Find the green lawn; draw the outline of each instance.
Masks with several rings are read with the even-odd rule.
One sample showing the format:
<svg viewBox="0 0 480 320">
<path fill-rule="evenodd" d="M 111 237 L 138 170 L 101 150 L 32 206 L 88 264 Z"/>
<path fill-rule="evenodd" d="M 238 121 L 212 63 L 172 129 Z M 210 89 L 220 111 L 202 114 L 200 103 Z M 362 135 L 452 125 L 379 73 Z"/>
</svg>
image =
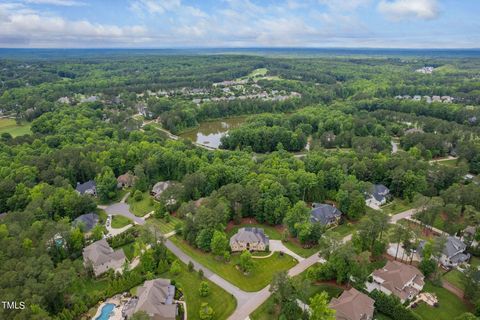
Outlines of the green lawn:
<svg viewBox="0 0 480 320">
<path fill-rule="evenodd" d="M 259 291 L 270 283 L 274 274 L 280 271 L 287 270 L 297 264 L 297 261 L 288 255 L 281 256 L 278 252 L 274 253 L 271 257 L 263 259 L 253 259 L 254 269 L 249 275 L 245 275 L 235 267 L 240 261 L 240 253 L 232 254 L 230 262 L 226 263 L 219 261 L 212 255 L 201 251 L 192 247 L 177 236 L 169 238 L 187 254 L 200 263 L 230 282 L 243 290 L 251 292 Z"/>
<path fill-rule="evenodd" d="M 344 223 L 339 225 L 331 229 L 333 231 L 339 234 L 344 237 L 349 234 L 353 233 L 353 232 L 355 229 L 355 225 L 351 223 L 346 222 Z"/>
<path fill-rule="evenodd" d="M 15 120 L 14 119 L 6 118 L 0 118 L 0 134 L 5 133 L 9 133 L 14 137 L 15 137 L 27 134 L 31 134 L 30 127 L 32 126 L 28 123 L 22 123 L 21 125 L 17 125 Z"/>
<path fill-rule="evenodd" d="M 458 159 L 449 159 L 451 160 L 447 160 L 436 162 L 439 164 L 451 167 L 457 167 L 458 163 Z"/>
<path fill-rule="evenodd" d="M 123 216 L 115 215 L 113 217 L 112 215 L 112 220 L 111 224 L 112 228 L 121 228 L 133 222 L 131 220 Z"/>
<path fill-rule="evenodd" d="M 476 267 L 480 267 L 480 258 L 476 257 L 472 257 L 469 263 L 473 266 Z"/>
<path fill-rule="evenodd" d="M 377 313 L 374 315 L 374 319 L 377 320 L 392 320 L 392 318 L 382 313 Z"/>
<path fill-rule="evenodd" d="M 199 310 L 202 302 L 208 302 L 215 312 L 215 318 L 213 319 L 220 320 L 227 319 L 232 314 L 236 307 L 236 299 L 231 295 L 215 284 L 206 279 L 200 279 L 197 272 L 188 272 L 186 265 L 181 262 L 182 272 L 178 275 L 173 275 L 168 272 L 159 276 L 160 277 L 175 280 L 176 287 L 182 289 L 185 296 L 185 300 L 187 304 L 187 315 L 189 320 L 199 320 Z M 198 290 L 202 281 L 206 281 L 209 283 L 210 293 L 208 297 L 200 297 Z"/>
<path fill-rule="evenodd" d="M 100 198 L 96 198 L 96 201 L 101 205 L 108 205 L 120 202 L 121 200 L 125 195 L 125 194 L 129 191 L 125 189 L 121 189 L 116 191 L 115 196 L 114 198 L 106 200 L 101 200 Z"/>
<path fill-rule="evenodd" d="M 288 248 L 294 252 L 302 257 L 306 258 L 318 252 L 319 250 L 318 246 L 314 246 L 306 248 L 302 246 L 298 243 L 291 241 L 282 241 L 283 244 Z"/>
<path fill-rule="evenodd" d="M 117 249 L 123 249 L 125 255 L 130 262 L 134 257 L 134 243 L 136 242 L 132 242 L 127 244 L 126 244 L 118 248 L 114 248 Z"/>
<path fill-rule="evenodd" d="M 444 279 L 453 285 L 462 290 L 464 290 L 464 285 L 462 279 L 463 273 L 455 269 L 453 269 L 444 274 L 442 278 Z"/>
<path fill-rule="evenodd" d="M 319 293 L 326 291 L 330 298 L 337 297 L 342 293 L 342 289 L 332 285 L 326 284 L 322 284 L 310 283 L 305 293 L 304 298 L 301 299 L 306 303 L 309 303 L 310 298 Z M 274 307 L 275 309 L 273 298 L 269 297 L 266 301 L 253 312 L 249 317 L 253 320 L 267 320 L 278 319 L 278 315 L 274 311 Z M 308 269 L 299 275 L 295 277 L 305 279 L 307 274 Z"/>
<path fill-rule="evenodd" d="M 451 320 L 465 312 L 469 311 L 468 307 L 456 296 L 454 294 L 443 288 L 434 286 L 429 282 L 427 282 L 424 287 L 424 291 L 428 292 L 435 293 L 438 299 L 439 303 L 439 307 L 437 308 L 431 307 L 425 303 L 421 303 L 417 308 L 413 309 L 416 313 L 420 315 L 425 320 L 429 319 L 442 320 Z"/>
<path fill-rule="evenodd" d="M 148 213 L 154 210 L 155 201 L 153 199 L 150 195 L 149 192 L 145 192 L 144 191 L 142 200 L 138 201 L 138 202 L 134 200 L 133 195 L 131 193 L 127 201 L 127 202 L 130 206 L 130 211 L 134 214 L 139 217 L 142 217 Z"/>
<path fill-rule="evenodd" d="M 146 225 L 153 225 L 158 228 L 159 231 L 163 234 L 169 233 L 175 229 L 175 225 L 178 223 L 182 223 L 182 220 L 173 216 L 170 217 L 170 222 L 167 223 L 164 219 L 160 219 L 153 217 L 147 219 Z"/>
<path fill-rule="evenodd" d="M 409 203 L 407 200 L 403 200 L 398 198 L 395 198 L 395 199 L 380 208 L 389 215 L 393 215 L 413 208 L 413 203 Z"/>
</svg>

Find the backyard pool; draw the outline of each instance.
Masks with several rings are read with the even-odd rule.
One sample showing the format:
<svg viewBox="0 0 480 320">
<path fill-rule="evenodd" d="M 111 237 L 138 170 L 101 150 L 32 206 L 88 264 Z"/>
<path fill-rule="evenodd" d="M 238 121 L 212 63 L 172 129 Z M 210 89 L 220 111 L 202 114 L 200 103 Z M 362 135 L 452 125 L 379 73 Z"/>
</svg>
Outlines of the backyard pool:
<svg viewBox="0 0 480 320">
<path fill-rule="evenodd" d="M 102 307 L 100 315 L 96 318 L 94 319 L 97 320 L 108 320 L 115 306 L 115 305 L 111 303 L 107 303 Z"/>
</svg>

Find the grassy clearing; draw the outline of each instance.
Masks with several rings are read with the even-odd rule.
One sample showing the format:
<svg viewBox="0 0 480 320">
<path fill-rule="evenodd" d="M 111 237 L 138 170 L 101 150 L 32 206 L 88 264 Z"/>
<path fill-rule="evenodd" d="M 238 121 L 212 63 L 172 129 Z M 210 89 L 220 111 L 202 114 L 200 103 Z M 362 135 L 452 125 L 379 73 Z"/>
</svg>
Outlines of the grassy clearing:
<svg viewBox="0 0 480 320">
<path fill-rule="evenodd" d="M 134 253 L 134 246 L 135 242 L 132 242 L 115 249 L 123 249 L 124 252 L 127 259 L 131 261 L 135 256 Z"/>
<path fill-rule="evenodd" d="M 469 265 L 471 265 L 478 268 L 479 266 L 480 268 L 480 258 L 476 257 L 472 257 L 469 263 L 471 264 Z"/>
<path fill-rule="evenodd" d="M 133 198 L 133 194 L 130 195 L 127 201 L 127 202 L 130 206 L 130 211 L 134 214 L 139 217 L 143 217 L 144 216 L 155 209 L 155 203 L 154 199 L 150 196 L 149 192 L 144 192 L 141 200 L 137 201 Z"/>
<path fill-rule="evenodd" d="M 439 164 L 451 167 L 457 167 L 458 165 L 458 159 L 452 159 L 448 160 L 440 161 L 437 163 Z"/>
<path fill-rule="evenodd" d="M 427 282 L 424 287 L 424 291 L 428 292 L 435 293 L 437 297 L 439 302 L 439 308 L 431 307 L 425 303 L 421 303 L 417 308 L 413 309 L 415 313 L 419 314 L 423 319 L 449 320 L 453 319 L 458 316 L 465 312 L 469 311 L 468 307 L 456 296 L 454 294 L 443 288 L 434 286 L 429 282 Z"/>
<path fill-rule="evenodd" d="M 389 215 L 393 215 L 413 208 L 413 203 L 409 203 L 407 200 L 403 200 L 398 198 L 395 198 L 394 200 L 385 205 L 381 207 L 382 210 Z"/>
<path fill-rule="evenodd" d="M 0 134 L 4 133 L 8 133 L 12 135 L 12 137 L 15 137 L 28 134 L 31 134 L 30 127 L 32 126 L 28 123 L 23 123 L 19 125 L 18 126 L 16 122 L 14 119 L 6 118 L 1 118 L 0 121 Z"/>
<path fill-rule="evenodd" d="M 222 277 L 243 290 L 251 292 L 259 291 L 270 283 L 275 273 L 289 269 L 296 265 L 297 261 L 288 255 L 281 256 L 278 252 L 274 253 L 271 257 L 263 259 L 253 259 L 253 263 L 254 267 L 252 272 L 248 275 L 246 275 L 235 267 L 240 262 L 240 254 L 232 254 L 230 262 L 226 263 L 217 260 L 212 254 L 206 253 L 192 247 L 187 243 L 175 235 L 170 239 L 187 254 L 194 259 Z"/>
<path fill-rule="evenodd" d="M 113 217 L 112 215 L 112 220 L 111 224 L 112 228 L 122 228 L 129 224 L 133 223 L 132 222 L 131 220 L 123 216 L 118 215 L 114 215 Z"/>
<path fill-rule="evenodd" d="M 331 229 L 332 231 L 337 233 L 344 237 L 349 234 L 353 233 L 355 229 L 355 225 L 351 223 L 346 222 Z"/>
<path fill-rule="evenodd" d="M 453 269 L 448 272 L 444 274 L 442 278 L 458 288 L 462 290 L 464 290 L 465 289 L 464 284 L 462 280 L 463 278 L 463 273 L 455 269 Z"/>
<path fill-rule="evenodd" d="M 206 302 L 212 307 L 215 312 L 215 319 L 220 320 L 227 319 L 232 314 L 236 307 L 236 301 L 234 297 L 215 284 L 205 279 L 200 279 L 197 272 L 188 272 L 186 265 L 181 262 L 182 269 L 181 273 L 177 275 L 173 275 L 168 272 L 159 276 L 159 277 L 174 280 L 177 288 L 181 288 L 185 296 L 185 300 L 187 304 L 187 315 L 189 320 L 200 320 L 199 313 L 201 303 Z M 208 297 L 201 297 L 198 292 L 201 281 L 206 281 L 209 283 L 210 293 Z"/>
<path fill-rule="evenodd" d="M 282 242 L 286 247 L 302 257 L 306 258 L 309 257 L 319 251 L 318 246 L 307 247 L 303 247 L 298 243 L 291 241 L 282 241 Z"/>
<path fill-rule="evenodd" d="M 182 223 L 182 220 L 173 216 L 170 217 L 170 222 L 166 223 L 165 219 L 158 219 L 154 217 L 149 218 L 146 223 L 148 225 L 152 225 L 156 227 L 162 234 L 166 234 L 174 230 L 177 223 Z"/>
</svg>

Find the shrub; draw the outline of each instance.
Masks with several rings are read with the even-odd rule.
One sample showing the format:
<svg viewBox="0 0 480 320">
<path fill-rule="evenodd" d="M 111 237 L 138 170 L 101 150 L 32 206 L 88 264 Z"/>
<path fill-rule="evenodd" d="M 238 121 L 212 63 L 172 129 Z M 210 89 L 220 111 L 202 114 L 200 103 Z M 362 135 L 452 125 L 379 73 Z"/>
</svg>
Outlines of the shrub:
<svg viewBox="0 0 480 320">
<path fill-rule="evenodd" d="M 141 191 L 140 190 L 136 190 L 134 193 L 133 197 L 136 202 L 138 202 L 142 200 L 143 199 L 143 195 Z"/>
</svg>

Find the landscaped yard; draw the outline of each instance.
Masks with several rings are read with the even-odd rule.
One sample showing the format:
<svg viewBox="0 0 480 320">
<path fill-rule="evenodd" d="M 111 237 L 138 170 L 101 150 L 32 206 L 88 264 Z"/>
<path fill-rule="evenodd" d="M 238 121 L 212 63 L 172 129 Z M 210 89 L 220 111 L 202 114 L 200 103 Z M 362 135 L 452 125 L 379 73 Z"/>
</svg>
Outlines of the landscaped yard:
<svg viewBox="0 0 480 320">
<path fill-rule="evenodd" d="M 444 274 L 442 278 L 458 288 L 462 290 L 464 290 L 464 285 L 462 279 L 463 273 L 455 269 L 453 269 Z"/>
<path fill-rule="evenodd" d="M 344 223 L 339 225 L 331 229 L 333 231 L 339 234 L 344 237 L 349 234 L 353 233 L 353 232 L 355 229 L 355 225 L 351 223 L 346 222 Z"/>
<path fill-rule="evenodd" d="M 117 190 L 117 191 L 114 198 L 106 200 L 101 200 L 100 198 L 96 198 L 96 201 L 101 205 L 109 205 L 120 202 L 125 195 L 127 194 L 128 190 L 124 189 L 119 189 L 121 190 Z"/>
<path fill-rule="evenodd" d="M 271 257 L 262 259 L 253 259 L 253 271 L 248 275 L 246 275 L 235 267 L 240 262 L 240 254 L 232 254 L 231 261 L 227 263 L 217 260 L 212 254 L 206 253 L 192 247 L 177 236 L 169 238 L 187 254 L 197 261 L 233 284 L 245 291 L 259 291 L 270 283 L 275 273 L 292 268 L 298 262 L 289 255 L 280 256 L 278 252 L 274 253 Z"/>
<path fill-rule="evenodd" d="M 0 118 L 0 134 L 5 133 L 9 133 L 14 137 L 15 137 L 31 133 L 30 129 L 31 125 L 28 123 L 23 123 L 19 125 L 18 126 L 15 119 L 5 118 Z"/>
<path fill-rule="evenodd" d="M 123 216 L 118 215 L 114 215 L 113 217 L 112 215 L 112 220 L 111 224 L 112 228 L 122 228 L 131 223 L 133 222 L 129 219 Z"/>
<path fill-rule="evenodd" d="M 134 246 L 135 242 L 131 242 L 131 243 L 126 244 L 120 247 L 114 249 L 123 249 L 125 255 L 129 261 L 133 261 L 132 260 L 134 257 Z"/>
<path fill-rule="evenodd" d="M 476 257 L 472 257 L 469 263 L 471 263 L 469 264 L 475 267 L 480 267 L 480 258 Z"/>
<path fill-rule="evenodd" d="M 144 192 L 143 195 L 142 199 L 140 201 L 136 201 L 131 193 L 127 201 L 127 202 L 130 206 L 130 211 L 134 214 L 139 217 L 142 217 L 155 209 L 155 202 L 148 192 Z"/>
<path fill-rule="evenodd" d="M 422 302 L 417 308 L 413 309 L 416 313 L 420 315 L 425 320 L 429 319 L 442 320 L 451 320 L 465 312 L 469 311 L 468 307 L 456 296 L 452 293 L 443 288 L 434 286 L 429 282 L 427 282 L 424 287 L 424 291 L 428 292 L 435 293 L 437 297 L 439 302 L 439 308 L 432 307 Z"/>
<path fill-rule="evenodd" d="M 166 234 L 174 230 L 177 223 L 182 223 L 182 220 L 173 216 L 170 217 L 170 222 L 166 223 L 165 219 L 160 219 L 153 217 L 147 219 L 146 225 L 150 224 L 156 226 L 160 231 L 162 234 Z"/>
<path fill-rule="evenodd" d="M 185 295 L 185 300 L 187 304 L 187 315 L 189 320 L 200 320 L 199 311 L 202 302 L 207 302 L 213 309 L 215 313 L 215 319 L 220 320 L 227 319 L 232 314 L 236 307 L 236 299 L 231 295 L 215 284 L 206 279 L 200 279 L 197 272 L 188 272 L 187 267 L 181 262 L 182 272 L 178 275 L 173 275 L 168 272 L 159 276 L 159 278 L 165 278 L 175 280 L 175 285 L 180 288 L 182 288 Z M 200 297 L 199 293 L 199 289 L 201 281 L 206 281 L 209 283 L 210 293 L 208 297 Z"/>
<path fill-rule="evenodd" d="M 381 207 L 382 210 L 389 215 L 393 215 L 413 208 L 413 203 L 410 203 L 406 200 L 398 199 L 400 198 L 395 198 L 394 200 Z"/>
</svg>

